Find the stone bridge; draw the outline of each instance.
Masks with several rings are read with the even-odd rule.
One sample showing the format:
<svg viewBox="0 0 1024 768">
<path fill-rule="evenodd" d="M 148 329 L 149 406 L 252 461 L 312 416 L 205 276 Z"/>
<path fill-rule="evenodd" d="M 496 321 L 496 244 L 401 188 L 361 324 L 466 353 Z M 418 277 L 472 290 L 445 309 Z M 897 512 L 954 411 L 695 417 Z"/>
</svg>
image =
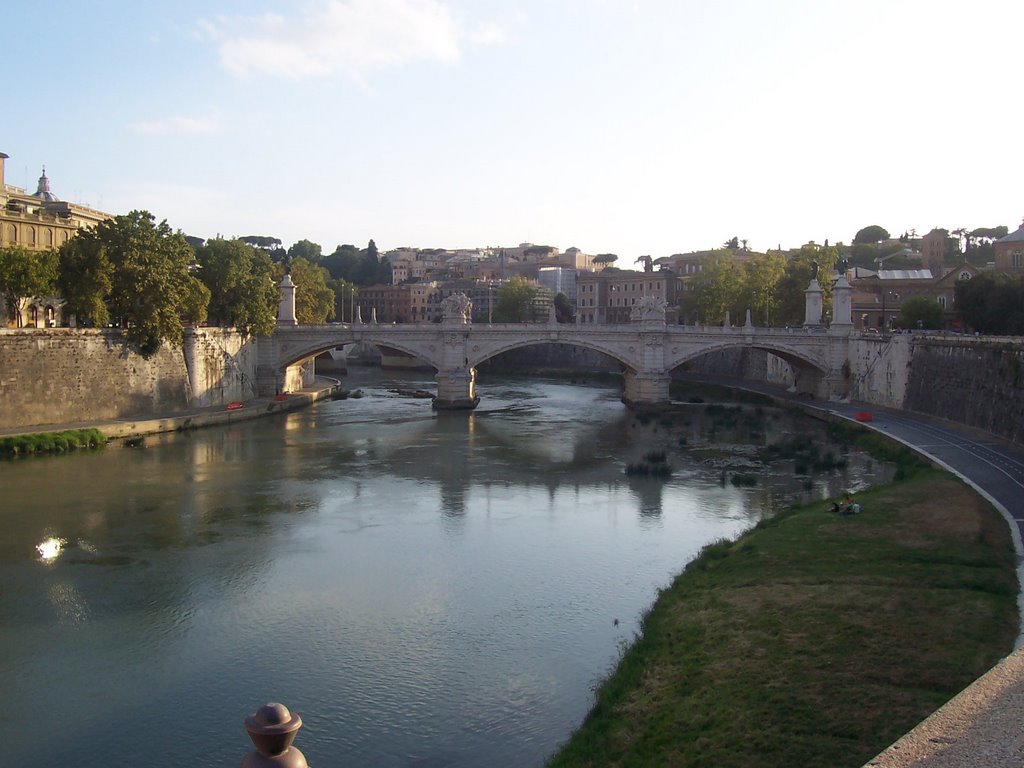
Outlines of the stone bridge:
<svg viewBox="0 0 1024 768">
<path fill-rule="evenodd" d="M 257 387 L 262 396 L 312 383 L 314 356 L 328 350 L 354 343 L 369 343 L 410 354 L 436 369 L 437 393 L 433 407 L 443 409 L 472 409 L 478 402 L 475 387 L 477 365 L 506 351 L 537 344 L 557 343 L 576 345 L 605 354 L 621 363 L 624 379 L 623 402 L 638 408 L 667 404 L 672 370 L 683 363 L 713 351 L 744 347 L 764 350 L 790 363 L 798 389 L 822 398 L 844 396 L 848 390 L 850 320 L 849 285 L 842 276 L 832 290 L 836 319 L 828 328 L 821 324 L 822 291 L 814 279 L 806 292 L 807 322 L 796 328 L 761 328 L 751 325 L 749 311 L 744 326 L 687 326 L 666 324 L 664 304 L 653 299 L 640 301 L 629 324 L 611 325 L 562 324 L 556 322 L 520 324 L 471 324 L 467 298 L 458 294 L 448 298 L 440 324 L 382 324 L 361 322 L 315 326 L 296 325 L 294 318 L 294 289 L 287 275 L 282 285 L 281 319 L 273 335 L 258 339 Z"/>
</svg>

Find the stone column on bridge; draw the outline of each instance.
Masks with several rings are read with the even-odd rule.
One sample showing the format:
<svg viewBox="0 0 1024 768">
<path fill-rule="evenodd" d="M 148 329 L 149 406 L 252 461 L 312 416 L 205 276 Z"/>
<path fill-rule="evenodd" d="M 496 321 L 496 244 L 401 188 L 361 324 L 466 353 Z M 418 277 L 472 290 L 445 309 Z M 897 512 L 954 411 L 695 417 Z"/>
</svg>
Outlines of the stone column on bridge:
<svg viewBox="0 0 1024 768">
<path fill-rule="evenodd" d="M 277 323 L 279 325 L 297 325 L 295 309 L 295 293 L 296 287 L 292 281 L 289 273 L 286 273 L 281 281 L 279 285 L 281 295 Z"/>
<path fill-rule="evenodd" d="M 838 330 L 850 330 L 853 324 L 852 313 L 852 288 L 849 283 L 844 272 L 840 273 L 832 292 L 833 306 L 833 315 L 832 326 Z"/>
<path fill-rule="evenodd" d="M 805 291 L 805 326 L 821 326 L 823 314 L 823 292 L 815 274 L 811 280 L 808 287 Z"/>
</svg>

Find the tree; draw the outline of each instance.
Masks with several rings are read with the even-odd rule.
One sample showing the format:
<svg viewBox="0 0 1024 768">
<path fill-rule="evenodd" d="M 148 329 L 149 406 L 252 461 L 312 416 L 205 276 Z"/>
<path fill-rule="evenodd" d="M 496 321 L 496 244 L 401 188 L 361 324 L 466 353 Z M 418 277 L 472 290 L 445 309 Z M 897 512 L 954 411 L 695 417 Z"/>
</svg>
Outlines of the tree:
<svg viewBox="0 0 1024 768">
<path fill-rule="evenodd" d="M 498 291 L 498 301 L 494 313 L 494 317 L 497 322 L 525 322 L 533 319 L 533 302 L 537 295 L 539 288 L 524 277 L 513 277 Z"/>
<path fill-rule="evenodd" d="M 729 239 L 723 244 L 723 248 L 731 250 L 739 250 L 739 239 L 737 236 L 733 236 L 733 237 Z"/>
<path fill-rule="evenodd" d="M 554 306 L 556 314 L 556 320 L 560 323 L 572 323 L 575 315 L 575 308 L 568 298 L 563 292 L 559 292 L 554 298 Z"/>
<path fill-rule="evenodd" d="M 853 244 L 874 244 L 890 238 L 889 232 L 879 225 L 870 225 L 857 232 L 853 240 Z"/>
<path fill-rule="evenodd" d="M 742 293 L 742 304 L 751 310 L 754 320 L 768 326 L 773 324 L 773 306 L 778 284 L 785 274 L 786 258 L 778 251 L 755 255 L 743 266 L 744 278 L 744 285 Z"/>
<path fill-rule="evenodd" d="M 805 292 L 809 285 L 815 264 L 817 264 L 819 285 L 823 290 L 825 307 L 830 306 L 832 282 L 829 277 L 839 258 L 838 246 L 818 247 L 805 245 L 787 260 L 784 274 L 777 284 L 773 312 L 774 323 L 781 325 L 800 325 L 805 321 L 806 307 L 806 299 Z"/>
<path fill-rule="evenodd" d="M 87 270 L 92 266 L 102 270 L 104 258 L 109 261 L 109 291 L 105 297 L 95 295 L 83 297 L 83 308 L 94 312 L 98 300 L 105 300 L 110 316 L 125 328 L 126 337 L 145 358 L 154 354 L 164 342 L 181 345 L 185 323 L 201 322 L 205 317 L 210 292 L 188 271 L 194 252 L 181 232 L 173 232 L 165 220 L 156 225 L 152 213 L 137 210 L 101 222 L 93 229 L 78 234 L 64 246 L 68 247 L 80 237 L 85 239 L 81 245 L 69 249 L 68 264 L 75 265 L 74 251 L 85 257 L 80 265 Z M 105 284 L 98 273 L 90 286 L 94 290 L 102 290 Z M 61 286 L 66 286 L 70 277 L 61 274 Z M 65 262 L 62 249 L 62 271 Z"/>
<path fill-rule="evenodd" d="M 612 264 L 619 259 L 615 253 L 605 253 L 596 255 L 592 260 L 592 264 Z"/>
<path fill-rule="evenodd" d="M 274 330 L 280 297 L 274 276 L 273 264 L 268 254 L 238 239 L 228 240 L 219 238 L 210 240 L 196 252 L 200 268 L 197 275 L 210 292 L 209 315 L 217 325 L 236 327 L 244 332 L 266 335 Z"/>
<path fill-rule="evenodd" d="M 327 284 L 329 274 L 327 270 L 301 257 L 291 263 L 291 279 L 296 284 L 295 299 L 296 320 L 301 324 L 322 324 L 335 317 L 335 294 Z M 284 269 L 283 265 L 275 265 L 276 281 L 283 279 Z"/>
<path fill-rule="evenodd" d="M 730 312 L 732 321 L 737 315 L 744 286 L 744 278 L 742 269 L 735 261 L 729 251 L 720 250 L 712 252 L 702 260 L 702 268 L 693 281 L 693 307 L 700 321 L 705 324 L 716 325 L 724 322 L 726 311 Z"/>
<path fill-rule="evenodd" d="M 895 324 L 900 328 L 909 329 L 921 328 L 926 329 L 939 329 L 943 327 L 943 308 L 937 301 L 925 296 L 912 296 L 904 301 L 900 307 L 900 313 Z"/>
<path fill-rule="evenodd" d="M 1008 226 L 1002 225 L 994 228 L 976 228 L 970 232 L 971 237 L 977 240 L 997 240 L 1008 235 Z"/>
<path fill-rule="evenodd" d="M 303 239 L 296 242 L 287 250 L 287 257 L 293 261 L 299 258 L 303 258 L 312 263 L 317 263 L 321 261 L 322 257 L 321 245 L 312 242 L 307 239 Z"/>
<path fill-rule="evenodd" d="M 372 238 L 368 244 L 367 248 L 362 251 L 356 266 L 355 271 L 351 278 L 353 282 L 363 286 L 378 284 L 390 284 L 392 275 L 390 265 L 386 260 L 381 260 L 376 246 Z"/>
<path fill-rule="evenodd" d="M 268 251 L 276 251 L 282 248 L 282 242 L 279 238 L 267 236 L 253 235 L 249 235 L 238 238 L 241 241 L 258 248 Z"/>
<path fill-rule="evenodd" d="M 106 248 L 94 229 L 87 229 L 79 232 L 60 248 L 57 287 L 65 302 L 65 309 L 74 315 L 78 324 L 85 326 L 105 327 L 109 324 L 110 316 L 106 301 L 113 287 L 114 266 L 107 257 Z"/>
<path fill-rule="evenodd" d="M 56 252 L 50 250 L 44 251 L 32 251 L 20 246 L 12 246 L 0 249 L 0 290 L 3 296 L 5 310 L 8 317 L 14 317 L 18 326 L 21 325 L 23 312 L 32 298 L 42 298 L 52 295 L 55 291 L 58 268 L 58 260 Z"/>
<path fill-rule="evenodd" d="M 125 328 L 126 335 L 143 356 L 150 356 L 158 350 L 163 342 L 180 345 L 183 339 L 184 322 L 199 322 L 205 317 L 206 303 L 203 299 L 204 291 L 197 286 L 198 280 L 189 273 L 189 266 L 194 253 L 182 234 L 173 232 L 165 220 L 156 225 L 154 216 L 147 211 L 134 211 L 97 224 L 96 231 L 114 268 L 111 291 L 107 301 L 113 317 L 119 319 Z"/>
<path fill-rule="evenodd" d="M 354 322 L 356 300 L 359 294 L 358 288 L 355 284 L 345 280 L 332 278 L 327 281 L 328 286 L 334 294 L 335 308 L 335 317 L 342 322 Z"/>
<path fill-rule="evenodd" d="M 357 275 L 360 256 L 360 250 L 355 246 L 350 244 L 338 245 L 333 253 L 325 257 L 320 265 L 327 268 L 332 278 L 354 282 Z"/>
<path fill-rule="evenodd" d="M 1024 335 L 1024 277 L 999 273 L 982 273 L 970 280 L 958 281 L 955 287 L 955 307 L 965 326 L 985 334 L 1002 335 Z"/>
</svg>

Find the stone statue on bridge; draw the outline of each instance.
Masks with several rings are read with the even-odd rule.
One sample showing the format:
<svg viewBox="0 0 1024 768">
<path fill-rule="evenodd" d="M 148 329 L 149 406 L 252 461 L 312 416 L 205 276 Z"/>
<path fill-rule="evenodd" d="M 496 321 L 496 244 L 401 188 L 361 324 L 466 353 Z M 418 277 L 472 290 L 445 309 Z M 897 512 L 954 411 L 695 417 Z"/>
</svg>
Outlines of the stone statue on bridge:
<svg viewBox="0 0 1024 768">
<path fill-rule="evenodd" d="M 630 319 L 633 322 L 639 322 L 654 321 L 662 323 L 666 323 L 666 310 L 667 304 L 663 299 L 652 296 L 643 296 L 631 310 Z"/>
<path fill-rule="evenodd" d="M 471 322 L 472 302 L 465 294 L 460 292 L 448 296 L 441 303 L 442 321 L 448 323 L 458 323 L 467 324 Z"/>
</svg>

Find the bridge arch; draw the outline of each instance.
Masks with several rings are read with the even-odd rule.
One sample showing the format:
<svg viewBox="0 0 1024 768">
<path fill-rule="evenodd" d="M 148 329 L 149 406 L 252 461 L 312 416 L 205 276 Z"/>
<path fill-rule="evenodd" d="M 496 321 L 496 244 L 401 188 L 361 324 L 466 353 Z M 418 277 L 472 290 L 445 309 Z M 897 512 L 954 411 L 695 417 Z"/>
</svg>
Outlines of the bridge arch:
<svg viewBox="0 0 1024 768">
<path fill-rule="evenodd" d="M 478 345 L 471 348 L 472 353 L 468 357 L 468 364 L 474 368 L 483 363 L 505 353 L 520 349 L 543 345 L 557 344 L 585 349 L 602 354 L 612 359 L 626 370 L 636 372 L 636 363 L 627 359 L 620 350 L 593 340 L 560 338 L 554 339 L 543 337 L 527 338 L 489 345 L 484 349 Z"/>
<path fill-rule="evenodd" d="M 768 352 L 784 360 L 793 366 L 813 370 L 824 375 L 828 370 L 828 362 L 807 354 L 806 350 L 794 349 L 788 345 L 776 343 L 763 339 L 754 341 L 743 338 L 717 341 L 690 348 L 670 357 L 666 361 L 666 369 L 670 371 L 686 363 L 716 352 L 734 349 L 755 349 Z"/>
</svg>

